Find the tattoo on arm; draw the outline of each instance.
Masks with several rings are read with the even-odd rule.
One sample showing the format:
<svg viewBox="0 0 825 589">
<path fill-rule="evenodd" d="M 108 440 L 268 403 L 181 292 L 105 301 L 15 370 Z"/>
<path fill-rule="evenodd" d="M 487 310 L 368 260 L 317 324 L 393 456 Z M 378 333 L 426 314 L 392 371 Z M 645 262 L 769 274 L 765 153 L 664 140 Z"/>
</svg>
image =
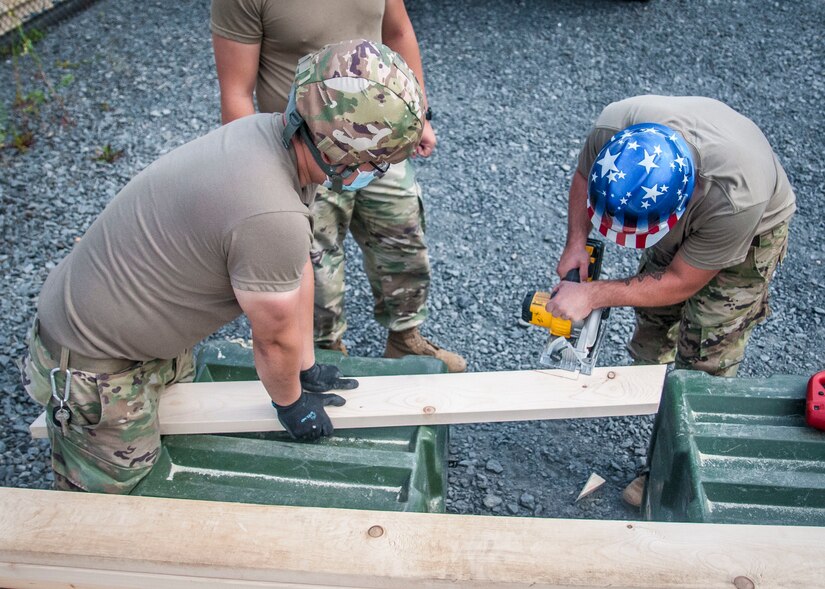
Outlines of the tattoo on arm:
<svg viewBox="0 0 825 589">
<path fill-rule="evenodd" d="M 658 270 L 660 271 L 655 271 L 643 273 L 632 277 L 625 278 L 623 281 L 625 286 L 629 286 L 634 279 L 640 283 L 646 278 L 650 278 L 659 282 L 663 277 L 666 271 L 662 270 Z"/>
</svg>

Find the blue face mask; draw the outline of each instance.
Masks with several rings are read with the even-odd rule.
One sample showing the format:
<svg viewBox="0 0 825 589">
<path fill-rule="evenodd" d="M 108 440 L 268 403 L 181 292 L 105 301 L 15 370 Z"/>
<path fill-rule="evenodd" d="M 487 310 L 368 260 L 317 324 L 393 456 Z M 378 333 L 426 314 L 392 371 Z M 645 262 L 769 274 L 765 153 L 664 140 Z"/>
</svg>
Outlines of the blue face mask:
<svg viewBox="0 0 825 589">
<path fill-rule="evenodd" d="M 376 178 L 376 172 L 373 170 L 366 172 L 359 170 L 355 179 L 348 185 L 342 185 L 342 191 L 356 191 L 361 189 L 370 184 L 370 182 Z M 324 188 L 332 189 L 332 182 L 327 175 L 327 179 L 323 184 Z"/>
</svg>

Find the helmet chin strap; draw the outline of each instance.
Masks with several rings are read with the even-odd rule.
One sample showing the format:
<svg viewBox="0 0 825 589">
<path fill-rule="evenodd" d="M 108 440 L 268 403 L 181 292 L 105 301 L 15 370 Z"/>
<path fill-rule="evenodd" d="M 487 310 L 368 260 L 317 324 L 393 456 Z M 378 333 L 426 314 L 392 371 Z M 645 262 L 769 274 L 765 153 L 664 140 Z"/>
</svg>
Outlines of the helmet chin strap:
<svg viewBox="0 0 825 589">
<path fill-rule="evenodd" d="M 329 178 L 331 185 L 331 190 L 338 193 L 343 192 L 343 181 L 351 176 L 357 170 L 357 166 L 345 169 L 343 173 L 339 172 L 332 166 L 325 162 L 321 153 L 313 142 L 308 132 L 306 124 L 299 125 L 298 131 L 302 140 L 307 147 L 314 161 L 325 175 Z"/>
<path fill-rule="evenodd" d="M 288 149 L 292 138 L 298 131 L 304 123 L 304 119 L 298 112 L 296 106 L 296 88 L 294 84 L 290 91 L 287 106 L 284 113 L 285 119 L 285 125 L 282 134 L 282 139 L 284 147 Z"/>
<path fill-rule="evenodd" d="M 333 176 L 329 177 L 332 183 L 331 190 L 339 194 L 343 193 L 343 178 L 338 174 L 334 174 Z"/>
</svg>

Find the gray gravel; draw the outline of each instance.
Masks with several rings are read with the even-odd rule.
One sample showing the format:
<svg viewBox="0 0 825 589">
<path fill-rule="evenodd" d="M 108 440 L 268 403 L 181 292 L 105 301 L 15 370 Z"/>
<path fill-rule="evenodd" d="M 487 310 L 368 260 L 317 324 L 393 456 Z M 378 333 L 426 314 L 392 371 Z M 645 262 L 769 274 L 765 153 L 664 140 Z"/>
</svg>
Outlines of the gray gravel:
<svg viewBox="0 0 825 589">
<path fill-rule="evenodd" d="M 417 163 L 428 209 L 428 230 L 434 273 L 430 319 L 423 330 L 439 343 L 464 353 L 472 371 L 534 368 L 546 333 L 518 324 L 519 303 L 525 290 L 552 284 L 547 275 L 564 245 L 566 189 L 580 144 L 597 112 L 610 101 L 641 93 L 698 94 L 721 99 L 751 117 L 764 130 L 784 164 L 797 193 L 800 210 L 792 226 L 789 257 L 772 285 L 774 316 L 754 333 L 740 376 L 765 376 L 776 373 L 809 374 L 825 365 L 825 238 L 823 191 L 823 49 L 821 33 L 825 4 L 817 0 L 773 3 L 723 0 L 657 0 L 647 3 L 600 0 L 511 1 L 408 0 L 408 5 L 422 48 L 439 145 L 434 157 Z M 75 80 L 61 90 L 74 126 L 59 126 L 55 104 L 44 106 L 32 151 L 21 156 L 10 150 L 0 151 L 0 224 L 4 236 L 0 259 L 4 290 L 0 303 L 0 424 L 0 485 L 49 487 L 48 444 L 29 440 L 27 425 L 40 410 L 23 393 L 14 359 L 23 354 L 25 333 L 43 280 L 119 188 L 157 156 L 219 125 L 219 105 L 208 30 L 208 0 L 130 3 L 106 0 L 50 30 L 36 48 L 51 81 L 72 73 Z M 463 426 L 452 428 L 449 511 L 463 513 L 629 519 L 637 514 L 620 502 L 620 491 L 643 463 L 652 419 L 646 417 Z M 361 271 L 351 271 L 347 303 L 351 327 L 344 341 L 355 355 L 378 356 L 383 351 L 384 331 L 371 319 L 369 288 Z M 615 365 L 630 363 L 623 346 L 632 329 L 631 311 L 616 309 L 601 363 Z M 609 246 L 602 275 L 613 278 L 634 272 L 637 254 Z M 0 62 L 0 106 L 9 109 L 15 86 L 11 61 Z M 578 504 L 574 500 L 591 471 L 600 474 L 608 483 Z M 125 153 L 114 165 L 94 161 L 94 154 L 107 143 Z M 246 323 L 238 321 L 215 336 L 248 336 Z M 34 84 L 30 58 L 20 63 L 21 80 Z M 348 243 L 353 270 L 360 264 L 355 246 Z"/>
</svg>

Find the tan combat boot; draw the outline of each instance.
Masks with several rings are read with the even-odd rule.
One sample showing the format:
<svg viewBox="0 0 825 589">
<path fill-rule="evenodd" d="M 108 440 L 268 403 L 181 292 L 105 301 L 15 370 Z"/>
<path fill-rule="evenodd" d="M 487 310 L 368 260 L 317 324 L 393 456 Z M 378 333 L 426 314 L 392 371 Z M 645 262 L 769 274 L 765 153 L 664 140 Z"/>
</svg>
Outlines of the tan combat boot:
<svg viewBox="0 0 825 589">
<path fill-rule="evenodd" d="M 322 349 L 326 349 L 335 351 L 340 352 L 343 356 L 348 356 L 348 351 L 346 347 L 341 338 L 339 338 L 329 344 L 319 344 L 318 347 Z"/>
<path fill-rule="evenodd" d="M 466 371 L 466 360 L 459 354 L 442 349 L 422 336 L 417 326 L 403 331 L 389 332 L 384 356 L 388 358 L 398 358 L 407 355 L 432 356 L 444 362 L 451 373 L 462 372 Z"/>
</svg>

